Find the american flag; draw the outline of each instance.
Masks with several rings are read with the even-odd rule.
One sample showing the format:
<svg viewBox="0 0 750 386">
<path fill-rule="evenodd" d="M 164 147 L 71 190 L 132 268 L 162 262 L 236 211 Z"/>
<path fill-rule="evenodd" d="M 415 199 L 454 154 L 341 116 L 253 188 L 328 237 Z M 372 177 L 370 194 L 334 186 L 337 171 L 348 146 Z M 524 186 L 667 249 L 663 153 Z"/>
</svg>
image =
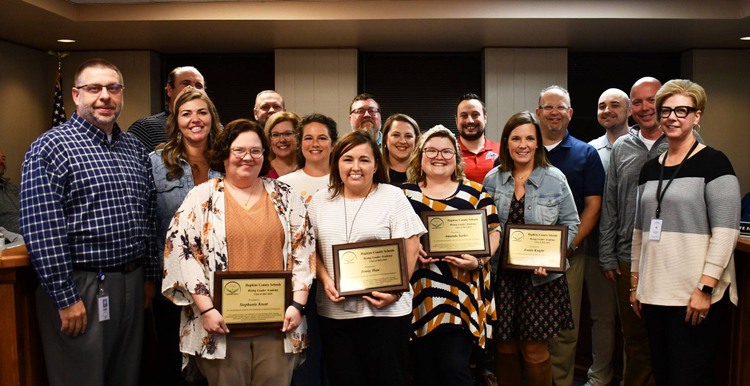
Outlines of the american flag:
<svg viewBox="0 0 750 386">
<path fill-rule="evenodd" d="M 54 94 L 53 108 L 52 115 L 52 127 L 57 126 L 67 121 L 63 102 L 62 85 L 62 74 L 58 71 L 56 79 Z"/>
</svg>

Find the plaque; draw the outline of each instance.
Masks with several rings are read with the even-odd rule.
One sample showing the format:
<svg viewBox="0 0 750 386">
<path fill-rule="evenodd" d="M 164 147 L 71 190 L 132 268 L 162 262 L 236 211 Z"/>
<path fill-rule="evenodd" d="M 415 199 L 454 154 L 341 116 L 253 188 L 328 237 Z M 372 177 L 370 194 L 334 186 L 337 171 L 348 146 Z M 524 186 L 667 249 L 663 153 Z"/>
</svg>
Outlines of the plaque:
<svg viewBox="0 0 750 386">
<path fill-rule="evenodd" d="M 226 324 L 231 329 L 282 329 L 286 311 L 292 300 L 291 271 L 255 271 L 251 272 L 237 271 L 214 272 L 214 306 L 222 315 Z"/>
<path fill-rule="evenodd" d="M 501 262 L 501 267 L 505 269 L 532 270 L 539 267 L 543 267 L 549 272 L 565 272 L 565 267 L 567 248 L 567 236 L 568 230 L 567 226 L 553 225 L 507 224 L 505 230 Z"/>
<path fill-rule="evenodd" d="M 405 245 L 403 237 L 398 239 L 376 240 L 345 244 L 333 245 L 334 277 L 336 288 L 340 296 L 369 294 L 374 291 L 387 292 L 404 292 L 409 290 L 405 252 Z"/>
<path fill-rule="evenodd" d="M 481 209 L 471 210 L 427 211 L 421 213 L 421 217 L 428 232 L 422 236 L 422 247 L 429 257 L 436 258 L 441 258 L 445 256 L 458 256 L 462 254 L 469 254 L 479 257 L 490 256 L 490 249 L 486 211 Z"/>
</svg>

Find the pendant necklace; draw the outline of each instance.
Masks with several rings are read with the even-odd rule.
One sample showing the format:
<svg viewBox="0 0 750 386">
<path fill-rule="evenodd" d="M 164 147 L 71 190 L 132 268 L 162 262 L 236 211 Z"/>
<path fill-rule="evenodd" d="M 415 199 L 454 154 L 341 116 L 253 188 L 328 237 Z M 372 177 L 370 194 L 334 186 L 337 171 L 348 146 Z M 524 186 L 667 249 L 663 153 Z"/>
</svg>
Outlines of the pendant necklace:
<svg viewBox="0 0 750 386">
<path fill-rule="evenodd" d="M 349 243 L 351 238 L 351 234 L 353 231 L 354 223 L 356 220 L 358 214 L 362 208 L 366 200 L 369 195 L 369 189 L 368 194 L 364 197 L 352 220 L 351 225 L 351 230 L 349 228 L 348 218 L 345 191 L 344 193 L 343 202 L 344 200 L 345 223 L 345 232 L 347 237 L 346 242 Z"/>
</svg>

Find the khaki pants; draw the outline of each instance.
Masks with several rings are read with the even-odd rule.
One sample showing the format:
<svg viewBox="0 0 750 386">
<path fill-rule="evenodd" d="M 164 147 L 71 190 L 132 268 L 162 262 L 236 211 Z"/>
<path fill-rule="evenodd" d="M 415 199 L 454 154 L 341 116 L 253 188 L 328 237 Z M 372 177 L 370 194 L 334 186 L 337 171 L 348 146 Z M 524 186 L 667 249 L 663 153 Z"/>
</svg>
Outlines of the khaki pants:
<svg viewBox="0 0 750 386">
<path fill-rule="evenodd" d="M 549 340 L 549 349 L 551 357 L 552 369 L 552 375 L 556 386 L 572 386 L 573 384 L 576 348 L 579 330 L 581 302 L 582 296 L 586 256 L 580 248 L 576 253 L 569 257 L 570 268 L 565 272 L 567 280 L 574 322 L 574 329 L 561 331 L 560 335 Z"/>
</svg>

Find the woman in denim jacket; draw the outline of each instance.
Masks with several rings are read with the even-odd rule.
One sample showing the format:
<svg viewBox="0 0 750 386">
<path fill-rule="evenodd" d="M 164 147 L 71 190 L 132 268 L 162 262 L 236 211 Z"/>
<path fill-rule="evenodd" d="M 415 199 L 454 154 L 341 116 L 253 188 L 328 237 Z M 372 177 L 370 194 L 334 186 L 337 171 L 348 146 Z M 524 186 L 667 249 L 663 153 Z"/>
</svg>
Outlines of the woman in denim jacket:
<svg viewBox="0 0 750 386">
<path fill-rule="evenodd" d="M 496 375 L 500 385 L 520 385 L 522 368 L 529 385 L 548 385 L 552 384 L 550 357 L 547 344 L 548 339 L 558 335 L 561 330 L 573 328 L 573 319 L 565 274 L 559 273 L 548 273 L 540 266 L 531 273 L 524 271 L 498 271 L 495 287 L 495 293 L 498 322 L 496 337 Z M 541 130 L 537 120 L 528 110 L 513 115 L 506 124 L 502 132 L 499 158 L 501 164 L 489 172 L 484 181 L 484 187 L 493 198 L 498 211 L 501 223 L 526 224 L 564 225 L 568 227 L 568 241 L 572 240 L 577 232 L 579 219 L 573 197 L 564 175 L 560 170 L 552 166 L 546 156 L 541 141 Z"/>
<path fill-rule="evenodd" d="M 221 130 L 218 114 L 213 103 L 203 91 L 188 88 L 178 97 L 174 107 L 174 113 L 168 117 L 167 124 L 168 141 L 149 155 L 157 194 L 156 213 L 157 246 L 163 254 L 167 232 L 171 220 L 187 195 L 192 188 L 212 178 L 218 177 L 222 174 L 209 168 L 209 155 Z M 181 307 L 175 305 L 159 294 L 153 305 L 155 332 L 158 344 L 156 358 L 162 362 L 155 366 L 158 378 L 156 383 L 175 385 L 185 384 L 180 373 L 182 356 L 179 350 L 179 328 Z"/>
</svg>

